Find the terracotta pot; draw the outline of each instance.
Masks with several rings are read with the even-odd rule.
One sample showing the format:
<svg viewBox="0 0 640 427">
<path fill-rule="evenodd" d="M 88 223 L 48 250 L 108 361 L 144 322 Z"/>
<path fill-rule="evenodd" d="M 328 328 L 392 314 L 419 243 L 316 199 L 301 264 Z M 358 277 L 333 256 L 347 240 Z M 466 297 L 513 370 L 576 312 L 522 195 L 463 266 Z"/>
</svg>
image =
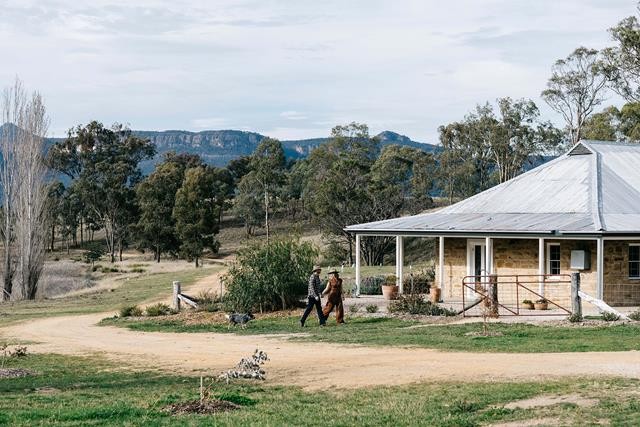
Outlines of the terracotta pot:
<svg viewBox="0 0 640 427">
<path fill-rule="evenodd" d="M 542 303 L 534 302 L 535 310 L 547 310 L 548 308 L 548 303 Z"/>
<path fill-rule="evenodd" d="M 441 289 L 439 288 L 432 287 L 430 290 L 430 298 L 432 303 L 438 303 L 441 299 Z"/>
<path fill-rule="evenodd" d="M 534 303 L 521 303 L 521 308 L 523 309 L 530 310 L 534 310 Z"/>
<path fill-rule="evenodd" d="M 398 295 L 399 286 L 397 285 L 382 285 L 382 292 L 385 299 L 390 300 L 396 299 Z"/>
</svg>

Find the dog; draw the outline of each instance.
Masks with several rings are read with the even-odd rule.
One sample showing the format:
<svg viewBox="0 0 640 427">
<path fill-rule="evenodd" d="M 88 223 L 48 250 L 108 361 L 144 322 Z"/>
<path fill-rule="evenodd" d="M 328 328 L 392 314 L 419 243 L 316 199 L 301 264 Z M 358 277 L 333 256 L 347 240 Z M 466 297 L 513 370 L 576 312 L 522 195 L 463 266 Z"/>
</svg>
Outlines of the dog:
<svg viewBox="0 0 640 427">
<path fill-rule="evenodd" d="M 255 318 L 250 312 L 249 313 L 243 314 L 239 314 L 235 313 L 227 314 L 226 317 L 227 318 L 229 322 L 229 326 L 233 325 L 234 326 L 238 325 L 239 324 L 243 328 L 245 328 L 247 323 Z"/>
</svg>

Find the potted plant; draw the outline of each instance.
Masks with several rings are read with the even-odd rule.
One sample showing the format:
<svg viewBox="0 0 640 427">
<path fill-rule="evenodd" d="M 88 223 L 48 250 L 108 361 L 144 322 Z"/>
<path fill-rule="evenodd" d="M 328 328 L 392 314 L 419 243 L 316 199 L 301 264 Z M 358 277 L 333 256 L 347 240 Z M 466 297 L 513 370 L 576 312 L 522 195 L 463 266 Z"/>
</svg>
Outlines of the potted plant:
<svg viewBox="0 0 640 427">
<path fill-rule="evenodd" d="M 546 298 L 542 298 L 534 302 L 535 311 L 536 310 L 547 310 L 548 308 L 548 300 L 544 299 Z"/>
<path fill-rule="evenodd" d="M 399 286 L 397 284 L 397 279 L 395 275 L 386 276 L 384 283 L 382 285 L 382 292 L 385 299 L 390 300 L 396 299 L 398 295 Z"/>
<path fill-rule="evenodd" d="M 534 308 L 534 303 L 530 300 L 526 299 L 521 302 L 521 307 L 522 309 L 533 310 Z"/>
</svg>

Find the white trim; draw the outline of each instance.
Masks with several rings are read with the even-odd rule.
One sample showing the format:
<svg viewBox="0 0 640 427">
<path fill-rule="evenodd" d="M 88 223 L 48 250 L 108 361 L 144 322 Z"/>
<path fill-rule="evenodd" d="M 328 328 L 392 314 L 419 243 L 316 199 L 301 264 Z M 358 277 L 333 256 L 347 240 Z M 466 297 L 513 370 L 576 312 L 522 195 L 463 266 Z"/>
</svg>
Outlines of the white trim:
<svg viewBox="0 0 640 427">
<path fill-rule="evenodd" d="M 552 275 L 550 263 L 551 247 L 554 246 L 558 246 L 560 249 L 560 263 L 562 258 L 561 255 L 561 244 L 556 242 L 547 242 L 546 247 L 545 257 L 546 267 L 546 274 L 549 275 L 545 280 L 561 280 L 562 269 L 560 264 L 560 270 L 558 275 Z"/>
<path fill-rule="evenodd" d="M 356 260 L 355 259 L 356 292 L 356 296 L 360 296 L 361 276 L 361 255 L 360 251 L 361 241 L 361 235 L 356 234 L 355 252 L 355 256 Z"/>
<path fill-rule="evenodd" d="M 545 242 L 545 238 L 538 238 L 538 273 L 541 278 L 539 284 L 539 294 L 544 296 L 545 284 L 543 278 L 545 274 L 545 261 L 546 257 Z"/>
<path fill-rule="evenodd" d="M 403 290 L 403 278 L 404 256 L 404 251 L 403 236 L 396 236 L 396 283 L 399 287 L 399 291 L 402 296 Z"/>
<path fill-rule="evenodd" d="M 596 240 L 597 244 L 596 258 L 597 266 L 597 271 L 596 290 L 597 298 L 603 300 L 604 296 L 604 241 L 601 237 Z"/>
<path fill-rule="evenodd" d="M 445 272 L 444 263 L 444 253 L 445 236 L 439 236 L 439 269 L 440 283 L 441 295 L 444 299 L 445 278 L 444 277 Z"/>
</svg>

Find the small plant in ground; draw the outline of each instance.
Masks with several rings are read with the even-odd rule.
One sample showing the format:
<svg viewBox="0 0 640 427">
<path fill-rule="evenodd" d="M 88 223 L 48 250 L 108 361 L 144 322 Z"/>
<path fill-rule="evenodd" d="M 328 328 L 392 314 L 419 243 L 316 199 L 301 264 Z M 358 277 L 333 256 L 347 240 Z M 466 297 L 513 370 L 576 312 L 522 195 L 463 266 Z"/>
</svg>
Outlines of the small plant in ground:
<svg viewBox="0 0 640 427">
<path fill-rule="evenodd" d="M 0 362 L 0 368 L 4 368 L 5 363 L 6 359 L 11 358 L 19 358 L 27 356 L 28 350 L 26 346 L 17 346 L 12 350 L 9 349 L 9 345 L 6 343 L 2 343 L 0 346 L 1 357 Z"/>
<path fill-rule="evenodd" d="M 138 317 L 143 315 L 143 312 L 141 308 L 140 308 L 136 305 L 131 305 L 129 306 L 125 306 L 120 309 L 119 313 L 119 317 L 123 318 L 126 317 Z"/>
<path fill-rule="evenodd" d="M 581 314 L 577 313 L 573 313 L 568 317 L 568 321 L 572 323 L 578 323 L 583 321 L 583 317 Z"/>
<path fill-rule="evenodd" d="M 172 311 L 170 307 L 166 304 L 162 303 L 156 303 L 158 304 L 151 305 L 146 308 L 146 315 L 152 317 L 168 315 L 172 313 Z"/>
<path fill-rule="evenodd" d="M 144 268 L 140 267 L 134 267 L 129 270 L 132 273 L 144 273 L 146 270 Z"/>
<path fill-rule="evenodd" d="M 415 294 L 410 295 L 403 295 L 389 305 L 389 311 L 397 313 L 406 313 L 416 315 L 441 316 L 454 316 L 458 314 L 453 310 L 444 308 L 425 299 L 421 295 Z"/>
<path fill-rule="evenodd" d="M 635 321 L 640 321 L 640 309 L 637 310 L 633 312 L 634 313 L 629 314 L 629 318 Z"/>
<path fill-rule="evenodd" d="M 360 305 L 356 304 L 349 306 L 349 310 L 351 313 L 355 313 L 359 312 L 360 308 Z"/>
<path fill-rule="evenodd" d="M 374 313 L 378 312 L 379 308 L 377 305 L 373 304 L 370 304 L 366 306 L 366 311 L 369 313 Z"/>
<path fill-rule="evenodd" d="M 620 316 L 618 314 L 610 312 L 604 311 L 603 311 L 601 315 L 601 316 L 603 320 L 608 322 L 615 321 L 619 320 Z"/>
</svg>

